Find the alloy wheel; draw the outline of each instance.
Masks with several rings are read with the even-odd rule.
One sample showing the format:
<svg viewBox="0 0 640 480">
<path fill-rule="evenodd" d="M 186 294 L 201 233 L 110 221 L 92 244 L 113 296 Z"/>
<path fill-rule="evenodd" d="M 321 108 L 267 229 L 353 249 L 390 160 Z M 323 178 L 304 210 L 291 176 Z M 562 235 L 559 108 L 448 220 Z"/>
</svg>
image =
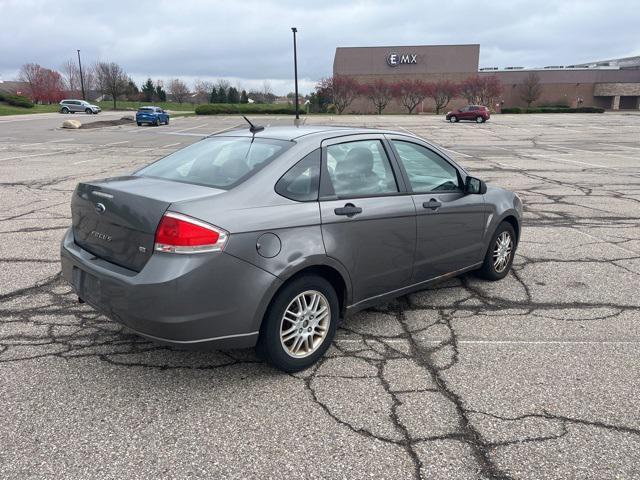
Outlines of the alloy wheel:
<svg viewBox="0 0 640 480">
<path fill-rule="evenodd" d="M 331 319 L 331 310 L 328 300 L 321 292 L 314 290 L 309 290 L 299 294 L 289 303 L 282 317 L 280 328 L 280 341 L 285 352 L 290 356 L 296 358 L 304 358 L 316 351 L 323 343 L 328 332 Z"/>
<path fill-rule="evenodd" d="M 512 238 L 509 232 L 503 231 L 497 238 L 495 244 L 493 254 L 493 264 L 494 270 L 498 273 L 503 272 L 507 267 L 511 259 L 513 244 Z"/>
</svg>

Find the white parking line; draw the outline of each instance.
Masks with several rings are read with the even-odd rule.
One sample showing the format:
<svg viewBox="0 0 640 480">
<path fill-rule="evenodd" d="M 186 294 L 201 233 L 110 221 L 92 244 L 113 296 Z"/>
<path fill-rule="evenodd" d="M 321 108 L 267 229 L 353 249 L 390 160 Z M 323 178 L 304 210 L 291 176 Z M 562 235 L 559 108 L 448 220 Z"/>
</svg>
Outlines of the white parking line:
<svg viewBox="0 0 640 480">
<path fill-rule="evenodd" d="M 174 143 L 166 145 L 159 147 L 157 148 L 167 148 L 175 146 L 181 145 L 181 142 L 176 142 L 178 143 Z"/>
<path fill-rule="evenodd" d="M 49 140 L 51 141 L 38 142 L 20 145 L 22 147 L 26 147 L 38 145 L 58 143 L 71 141 L 74 139 L 72 138 L 64 138 L 66 139 Z"/>
<path fill-rule="evenodd" d="M 175 134 L 184 132 L 195 129 L 205 127 L 209 124 L 207 123 L 204 124 L 195 126 L 184 129 L 178 130 L 170 133 L 174 133 Z"/>
<path fill-rule="evenodd" d="M 39 153 L 35 154 L 31 154 L 18 156 L 4 158 L 0 158 L 0 161 L 16 160 L 18 159 L 36 157 L 38 156 L 53 155 L 57 154 L 62 153 L 70 152 L 72 150 L 63 150 L 59 151 L 52 151 Z"/>
<path fill-rule="evenodd" d="M 112 146 L 127 143 L 129 143 L 129 141 L 120 141 L 118 142 L 114 142 L 101 145 L 103 146 Z"/>
<path fill-rule="evenodd" d="M 500 345 L 504 344 L 509 345 L 534 344 L 549 345 L 575 344 L 580 345 L 605 344 L 619 345 L 628 344 L 635 344 L 640 343 L 640 339 L 636 340 L 546 340 L 459 340 L 455 344 L 495 344 Z M 347 338 L 343 339 L 337 336 L 334 341 L 341 343 L 362 343 L 362 339 L 353 339 Z M 415 340 L 437 344 L 450 339 L 437 340 L 435 339 L 431 340 L 426 337 L 422 337 L 416 336 Z M 407 339 L 393 338 L 386 339 L 382 338 L 381 340 L 386 343 L 391 343 L 406 344 Z"/>
<path fill-rule="evenodd" d="M 577 229 L 578 228 L 572 228 L 572 230 L 582 234 L 601 243 L 605 243 L 614 247 L 620 250 L 633 255 L 635 256 L 639 254 L 639 252 L 637 252 L 627 249 L 616 244 L 612 242 L 610 242 L 600 238 L 593 235 Z"/>
</svg>

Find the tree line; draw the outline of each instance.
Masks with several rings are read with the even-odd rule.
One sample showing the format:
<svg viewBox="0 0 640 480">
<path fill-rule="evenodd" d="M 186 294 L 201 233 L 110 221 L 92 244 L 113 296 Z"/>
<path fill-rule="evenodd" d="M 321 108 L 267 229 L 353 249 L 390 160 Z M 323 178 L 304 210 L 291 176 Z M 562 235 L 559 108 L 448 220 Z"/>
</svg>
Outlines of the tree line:
<svg viewBox="0 0 640 480">
<path fill-rule="evenodd" d="M 359 97 L 367 99 L 373 107 L 376 113 L 381 114 L 393 99 L 404 107 L 409 114 L 414 113 L 419 105 L 428 98 L 433 101 L 436 114 L 440 114 L 455 97 L 463 98 L 470 104 L 484 105 L 491 108 L 499 98 L 503 91 L 503 86 L 495 75 L 482 76 L 474 75 L 458 83 L 447 80 L 432 82 L 407 79 L 389 83 L 381 78 L 369 83 L 361 83 L 352 77 L 335 75 L 321 80 L 316 86 L 315 91 L 309 98 L 312 108 L 317 112 L 332 112 L 341 114 Z M 542 96 L 542 88 L 538 74 L 531 71 L 518 87 L 518 94 L 528 107 Z"/>
<path fill-rule="evenodd" d="M 382 79 L 377 79 L 369 83 L 360 83 L 352 77 L 336 75 L 322 80 L 317 84 L 315 92 L 310 99 L 312 106 L 319 111 L 333 111 L 341 115 L 358 97 L 367 99 L 378 114 L 382 113 L 391 101 L 395 100 L 403 106 L 409 114 L 414 113 L 419 105 L 427 99 L 433 100 L 436 115 L 442 112 L 454 97 L 463 97 L 471 104 L 477 104 L 490 106 L 502 94 L 502 85 L 495 76 L 473 76 L 459 83 L 448 80 L 442 80 L 434 82 L 407 79 L 394 82 L 388 82 Z"/>
<path fill-rule="evenodd" d="M 264 81 L 262 89 L 246 90 L 230 84 L 226 79 L 216 81 L 196 80 L 191 90 L 186 82 L 178 78 L 171 79 L 166 83 L 149 78 L 139 87 L 120 65 L 114 62 L 98 62 L 83 68 L 81 80 L 79 65 L 73 60 L 69 60 L 61 66 L 60 71 L 44 67 L 36 63 L 28 63 L 21 66 L 18 79 L 27 84 L 27 91 L 23 93 L 37 103 L 56 103 L 67 96 L 81 98 L 83 85 L 85 93 L 98 92 L 104 96 L 111 97 L 115 110 L 117 99 L 132 101 L 151 102 L 166 102 L 168 98 L 178 103 L 248 103 L 250 98 L 254 103 L 273 103 L 276 98 L 268 81 Z"/>
</svg>

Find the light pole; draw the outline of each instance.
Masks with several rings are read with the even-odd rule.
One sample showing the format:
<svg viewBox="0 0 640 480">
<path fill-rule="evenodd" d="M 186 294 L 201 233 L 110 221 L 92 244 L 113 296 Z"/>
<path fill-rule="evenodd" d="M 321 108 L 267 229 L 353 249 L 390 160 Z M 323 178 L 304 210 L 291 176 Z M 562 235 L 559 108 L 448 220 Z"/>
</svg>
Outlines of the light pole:
<svg viewBox="0 0 640 480">
<path fill-rule="evenodd" d="M 297 64 L 297 56 L 296 39 L 297 27 L 292 27 L 291 29 L 293 33 L 294 58 L 294 67 L 295 89 L 295 110 L 296 120 L 299 120 L 299 116 L 298 93 L 298 87 Z"/>
<path fill-rule="evenodd" d="M 84 86 L 82 69 L 80 55 L 80 51 L 79 49 L 77 50 L 79 66 L 80 79 L 81 83 L 82 95 L 83 100 L 86 100 L 85 95 L 85 91 Z"/>
</svg>

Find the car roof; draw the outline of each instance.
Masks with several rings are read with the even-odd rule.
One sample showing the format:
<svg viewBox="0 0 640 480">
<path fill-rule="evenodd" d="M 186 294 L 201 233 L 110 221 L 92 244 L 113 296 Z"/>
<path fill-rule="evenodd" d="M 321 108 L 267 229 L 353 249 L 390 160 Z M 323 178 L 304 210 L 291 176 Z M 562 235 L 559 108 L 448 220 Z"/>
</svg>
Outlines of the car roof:
<svg viewBox="0 0 640 480">
<path fill-rule="evenodd" d="M 264 138 L 293 141 L 305 137 L 313 136 L 316 137 L 329 138 L 349 135 L 366 134 L 395 134 L 414 137 L 415 135 L 407 133 L 381 129 L 351 127 L 347 126 L 307 125 L 301 126 L 283 126 L 265 127 L 265 129 L 255 133 L 255 138 Z M 217 136 L 236 136 L 251 137 L 253 135 L 246 126 L 242 128 L 236 128 L 214 135 Z"/>
</svg>

